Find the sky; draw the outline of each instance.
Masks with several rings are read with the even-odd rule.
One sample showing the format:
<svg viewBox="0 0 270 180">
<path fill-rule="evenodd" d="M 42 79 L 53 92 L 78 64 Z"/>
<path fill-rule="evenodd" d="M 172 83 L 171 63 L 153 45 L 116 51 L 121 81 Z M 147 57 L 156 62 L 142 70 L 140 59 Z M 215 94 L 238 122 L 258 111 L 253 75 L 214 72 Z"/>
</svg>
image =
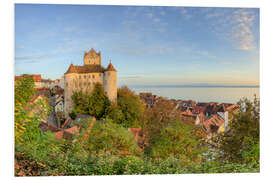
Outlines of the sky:
<svg viewBox="0 0 270 180">
<path fill-rule="evenodd" d="M 101 51 L 102 59 L 102 65 L 106 68 L 110 60 L 118 72 L 118 85 L 175 85 L 198 84 L 239 85 L 259 85 L 259 12 L 258 8 L 220 8 L 194 7 L 116 6 L 73 5 L 15 4 L 15 76 L 26 73 L 33 74 L 40 74 L 45 78 L 56 79 L 64 75 L 71 63 L 75 65 L 83 65 L 83 53 L 93 48 L 97 51 Z"/>
</svg>

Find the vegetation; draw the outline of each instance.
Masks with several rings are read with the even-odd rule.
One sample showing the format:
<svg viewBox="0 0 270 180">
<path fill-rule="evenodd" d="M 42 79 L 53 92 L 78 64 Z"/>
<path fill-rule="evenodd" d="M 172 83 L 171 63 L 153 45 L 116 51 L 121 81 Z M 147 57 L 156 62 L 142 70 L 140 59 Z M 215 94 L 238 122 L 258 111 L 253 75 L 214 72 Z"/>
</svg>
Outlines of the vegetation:
<svg viewBox="0 0 270 180">
<path fill-rule="evenodd" d="M 74 104 L 74 109 L 71 116 L 74 118 L 78 114 L 88 114 L 98 118 L 99 119 L 103 117 L 104 117 L 106 110 L 110 105 L 111 104 L 107 96 L 106 95 L 102 85 L 100 83 L 96 83 L 94 88 L 91 94 L 81 92 L 76 92 L 72 95 L 72 99 Z"/>
<path fill-rule="evenodd" d="M 33 81 L 26 76 L 21 80 L 15 83 L 15 176 L 34 175 L 92 175 L 135 174 L 170 174 L 193 173 L 221 173 L 244 172 L 259 172 L 259 102 L 256 98 L 253 102 L 246 100 L 239 101 L 241 112 L 234 114 L 228 131 L 215 137 L 216 147 L 212 148 L 205 143 L 199 129 L 183 121 L 181 116 L 174 111 L 174 105 L 166 101 L 162 101 L 150 108 L 145 108 L 138 97 L 125 86 L 118 90 L 118 104 L 111 104 L 108 100 L 101 85 L 96 85 L 92 94 L 75 93 L 72 97 L 75 104 L 74 115 L 80 113 L 93 115 L 98 119 L 82 119 L 72 124 L 79 127 L 79 135 L 75 135 L 70 139 L 57 139 L 52 132 L 42 132 L 38 127 L 41 121 L 50 111 L 47 100 L 37 101 L 34 106 L 30 106 L 34 90 Z M 126 127 L 141 126 L 145 145 L 143 150 L 140 149 L 131 133 Z M 42 108 L 43 111 L 32 111 L 37 107 Z"/>
<path fill-rule="evenodd" d="M 178 122 L 169 123 L 167 127 L 166 125 L 161 131 L 160 136 L 152 147 L 151 150 L 151 155 L 154 157 L 160 158 L 164 159 L 169 157 L 181 159 L 181 161 L 188 163 L 201 161 L 202 155 L 205 150 L 202 145 L 203 141 L 201 141 L 201 137 L 197 136 L 196 133 L 193 133 L 195 129 L 194 128 L 193 126 L 178 121 Z"/>
<path fill-rule="evenodd" d="M 124 86 L 123 87 L 118 89 L 117 96 L 117 100 L 118 108 L 115 108 L 109 116 L 109 117 L 114 118 L 117 114 L 119 118 L 116 119 L 115 123 L 120 124 L 124 127 L 130 127 L 139 126 L 139 121 L 143 113 L 144 109 L 144 107 L 138 95 L 137 95 L 128 88 L 129 87 Z"/>
<path fill-rule="evenodd" d="M 260 123 L 260 104 L 259 100 L 255 97 L 253 102 L 247 99 L 241 99 L 238 103 L 241 109 L 241 113 L 234 114 L 232 120 L 229 125 L 229 130 L 223 133 L 218 135 L 215 139 L 215 141 L 219 146 L 221 153 L 218 154 L 220 158 L 233 162 L 239 162 L 254 165 L 254 167 L 259 167 L 259 155 Z"/>
</svg>

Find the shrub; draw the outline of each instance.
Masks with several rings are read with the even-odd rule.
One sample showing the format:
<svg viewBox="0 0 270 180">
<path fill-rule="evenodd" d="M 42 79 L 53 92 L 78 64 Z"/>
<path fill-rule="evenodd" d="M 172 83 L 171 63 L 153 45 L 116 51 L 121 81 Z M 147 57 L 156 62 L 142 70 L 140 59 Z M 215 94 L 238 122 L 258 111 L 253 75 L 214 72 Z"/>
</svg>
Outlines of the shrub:
<svg viewBox="0 0 270 180">
<path fill-rule="evenodd" d="M 137 145 L 135 140 L 131 133 L 126 129 L 122 127 L 119 125 L 108 122 L 101 122 L 97 121 L 89 133 L 86 148 L 89 153 L 93 153 L 98 154 L 103 152 L 112 154 L 117 155 L 125 156 L 126 155 L 139 155 L 140 151 L 138 145 Z"/>
</svg>

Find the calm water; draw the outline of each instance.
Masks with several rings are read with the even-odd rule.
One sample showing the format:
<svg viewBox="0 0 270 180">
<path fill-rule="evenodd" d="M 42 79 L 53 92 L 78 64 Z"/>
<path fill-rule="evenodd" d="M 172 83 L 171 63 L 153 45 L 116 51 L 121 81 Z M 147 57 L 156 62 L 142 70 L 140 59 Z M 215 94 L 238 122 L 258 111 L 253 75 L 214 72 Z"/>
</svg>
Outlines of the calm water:
<svg viewBox="0 0 270 180">
<path fill-rule="evenodd" d="M 254 96 L 255 93 L 258 98 L 260 97 L 259 91 L 259 87 L 132 87 L 131 89 L 137 93 L 144 92 L 151 92 L 155 95 L 156 95 L 169 98 L 185 100 L 194 100 L 198 102 L 217 102 L 236 103 L 240 98 L 245 97 L 252 100 Z"/>
</svg>

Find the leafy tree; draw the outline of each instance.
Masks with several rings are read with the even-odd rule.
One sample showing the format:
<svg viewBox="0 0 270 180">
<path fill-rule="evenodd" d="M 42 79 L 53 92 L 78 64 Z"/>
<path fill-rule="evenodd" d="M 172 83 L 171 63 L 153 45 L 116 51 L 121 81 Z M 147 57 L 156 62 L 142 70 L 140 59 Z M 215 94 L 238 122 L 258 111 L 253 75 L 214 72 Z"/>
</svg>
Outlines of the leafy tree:
<svg viewBox="0 0 270 180">
<path fill-rule="evenodd" d="M 138 146 L 133 136 L 128 130 L 117 124 L 112 123 L 108 121 L 97 121 L 92 125 L 91 129 L 89 129 L 89 125 L 87 126 L 80 126 L 83 127 L 87 127 L 83 130 L 81 130 L 81 135 L 78 140 L 78 141 L 82 147 L 84 147 L 87 152 L 97 154 L 107 153 L 117 155 L 139 155 L 140 151 Z M 92 124 L 93 122 L 90 118 L 88 121 L 83 123 L 84 124 Z"/>
<path fill-rule="evenodd" d="M 118 124 L 122 124 L 123 121 L 124 123 L 124 118 L 125 118 L 123 113 L 121 109 L 120 110 L 120 106 L 114 103 L 112 103 L 106 110 L 105 115 L 106 113 L 106 119 L 108 120 L 110 119 L 113 123 Z"/>
<path fill-rule="evenodd" d="M 182 119 L 181 118 L 180 114 L 174 113 L 174 108 L 175 110 L 176 105 L 170 102 L 166 101 L 162 101 L 155 103 L 153 107 L 151 108 L 146 108 L 141 119 L 140 120 L 140 124 L 142 128 L 142 131 L 146 138 L 148 146 L 145 148 L 146 152 L 150 151 L 151 148 L 160 137 L 161 130 L 162 128 L 167 126 L 170 122 L 176 121 L 180 121 Z"/>
<path fill-rule="evenodd" d="M 38 126 L 39 125 L 41 120 L 46 120 L 47 117 L 51 110 L 51 108 L 48 103 L 49 100 L 46 98 L 41 99 L 34 102 L 30 102 L 30 101 L 33 97 L 34 93 L 34 81 L 30 75 L 23 75 L 23 78 L 15 82 L 15 110 L 14 114 L 15 120 L 15 140 L 16 144 L 21 143 L 25 143 L 26 141 L 30 141 L 33 139 L 37 138 L 40 133 Z"/>
<path fill-rule="evenodd" d="M 192 125 L 186 124 L 180 121 L 174 121 L 176 122 L 169 123 L 169 125 L 162 128 L 160 135 L 160 136 L 152 147 L 151 150 L 151 154 L 153 157 L 160 158 L 164 159 L 170 157 L 174 158 L 178 158 L 186 162 L 199 162 L 202 158 L 202 154 L 205 150 L 202 145 L 202 141 L 201 137 L 196 135 L 197 134 L 193 132 L 197 130 Z"/>
<path fill-rule="evenodd" d="M 22 79 L 17 80 L 15 83 L 15 110 L 14 114 L 15 118 L 15 142 L 17 142 L 17 143 L 22 141 L 22 135 L 25 133 L 26 129 L 26 123 L 30 122 L 30 118 L 28 114 L 29 114 L 29 110 L 26 110 L 25 107 L 27 103 L 32 97 L 34 93 L 34 82 L 33 78 L 29 75 L 25 75 L 27 74 L 23 75 Z"/>
<path fill-rule="evenodd" d="M 99 83 L 98 82 L 95 86 L 90 98 L 89 104 L 91 105 L 89 109 L 89 113 L 90 115 L 94 115 L 95 117 L 100 118 L 104 116 L 106 110 L 110 105 L 111 104 L 110 101 L 106 95 L 105 90 L 104 92 L 103 86 Z"/>
<path fill-rule="evenodd" d="M 219 146 L 220 153 L 218 154 L 222 159 L 227 160 L 232 162 L 251 163 L 257 166 L 259 165 L 259 149 L 260 127 L 260 101 L 255 97 L 253 102 L 247 99 L 241 99 L 238 103 L 241 110 L 239 113 L 234 114 L 232 119 L 229 124 L 229 130 L 217 136 L 214 140 Z"/>
<path fill-rule="evenodd" d="M 137 95 L 133 92 L 126 86 L 122 86 L 124 87 L 119 88 L 117 94 L 117 103 L 122 111 L 123 117 L 118 119 L 119 122 L 118 123 L 123 125 L 125 127 L 130 127 L 137 126 L 139 125 L 139 121 L 143 113 L 144 109 L 144 107 L 138 95 Z"/>
<path fill-rule="evenodd" d="M 17 80 L 15 83 L 15 107 L 24 106 L 25 106 L 32 96 L 33 96 L 34 92 L 34 81 L 31 75 L 25 74 L 23 76 L 22 74 L 22 79 Z"/>
<path fill-rule="evenodd" d="M 85 93 L 81 91 L 73 93 L 72 98 L 74 105 L 74 110 L 73 110 L 71 115 L 74 117 L 75 116 L 78 114 L 88 114 L 94 116 L 99 119 L 103 117 L 105 115 L 106 109 L 110 106 L 110 102 L 104 91 L 104 90 L 101 84 L 97 82 L 91 94 Z"/>
</svg>

